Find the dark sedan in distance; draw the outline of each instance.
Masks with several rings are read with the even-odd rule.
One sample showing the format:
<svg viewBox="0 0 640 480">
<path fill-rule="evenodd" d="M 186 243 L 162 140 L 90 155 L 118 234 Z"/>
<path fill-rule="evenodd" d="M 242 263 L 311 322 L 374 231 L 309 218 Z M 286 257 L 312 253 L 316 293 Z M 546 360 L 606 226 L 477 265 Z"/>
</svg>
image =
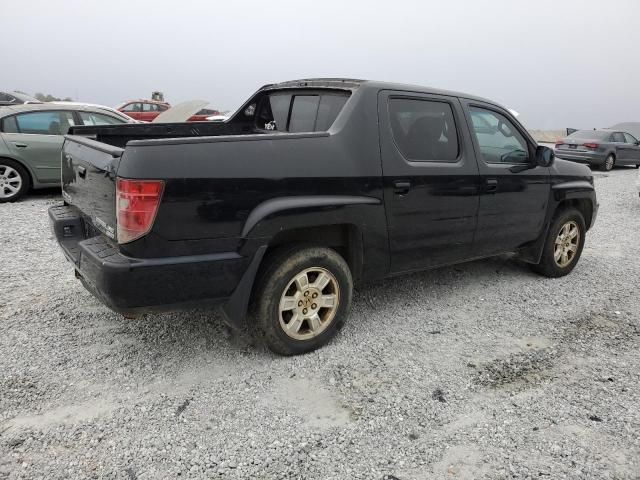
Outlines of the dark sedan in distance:
<svg viewBox="0 0 640 480">
<path fill-rule="evenodd" d="M 598 167 L 609 172 L 615 165 L 640 167 L 640 148 L 638 140 L 633 136 L 626 132 L 604 129 L 596 129 L 592 130 L 579 130 L 556 142 L 555 149 L 555 155 L 559 158 Z"/>
</svg>

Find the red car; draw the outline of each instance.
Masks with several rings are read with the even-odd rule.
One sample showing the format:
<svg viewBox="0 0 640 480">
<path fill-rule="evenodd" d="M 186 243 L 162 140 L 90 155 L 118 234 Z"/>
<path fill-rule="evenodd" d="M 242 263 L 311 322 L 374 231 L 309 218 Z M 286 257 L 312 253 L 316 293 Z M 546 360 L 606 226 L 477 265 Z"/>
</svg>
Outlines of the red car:
<svg viewBox="0 0 640 480">
<path fill-rule="evenodd" d="M 151 122 L 161 113 L 172 107 L 169 103 L 150 100 L 133 100 L 119 105 L 116 109 L 121 112 L 134 119 L 146 122 Z M 188 122 L 207 121 L 207 117 L 219 115 L 219 110 L 203 108 L 187 119 Z"/>
<path fill-rule="evenodd" d="M 171 105 L 167 103 L 149 100 L 132 100 L 119 105 L 116 109 L 121 112 L 134 119 L 146 122 L 151 122 L 161 113 L 169 109 Z"/>
</svg>

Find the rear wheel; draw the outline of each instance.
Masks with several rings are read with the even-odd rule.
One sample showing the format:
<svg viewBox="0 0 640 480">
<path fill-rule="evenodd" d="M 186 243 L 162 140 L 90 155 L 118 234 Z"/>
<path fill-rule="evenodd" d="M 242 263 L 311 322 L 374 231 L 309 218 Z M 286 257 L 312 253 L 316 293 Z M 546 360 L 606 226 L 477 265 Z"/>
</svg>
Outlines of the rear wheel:
<svg viewBox="0 0 640 480">
<path fill-rule="evenodd" d="M 293 355 L 305 353 L 316 349 L 327 343 L 343 325 L 350 308 L 353 286 L 351 273 L 346 262 L 337 252 L 329 248 L 296 246 L 280 249 L 267 258 L 258 279 L 253 311 L 260 332 L 268 348 L 274 352 L 283 355 Z"/>
<path fill-rule="evenodd" d="M 30 184 L 30 179 L 26 170 L 18 163 L 12 160 L 0 158 L 0 203 L 7 202 L 11 202 L 17 200 L 28 191 Z"/>
<path fill-rule="evenodd" d="M 583 215 L 577 210 L 572 208 L 560 212 L 556 217 L 549 228 L 540 263 L 531 265 L 532 271 L 548 277 L 561 277 L 571 272 L 580 258 L 585 242 L 586 229 Z"/>
<path fill-rule="evenodd" d="M 613 168 L 615 164 L 615 158 L 613 154 L 611 154 L 606 157 L 605 161 L 602 166 L 603 171 L 611 171 Z"/>
</svg>

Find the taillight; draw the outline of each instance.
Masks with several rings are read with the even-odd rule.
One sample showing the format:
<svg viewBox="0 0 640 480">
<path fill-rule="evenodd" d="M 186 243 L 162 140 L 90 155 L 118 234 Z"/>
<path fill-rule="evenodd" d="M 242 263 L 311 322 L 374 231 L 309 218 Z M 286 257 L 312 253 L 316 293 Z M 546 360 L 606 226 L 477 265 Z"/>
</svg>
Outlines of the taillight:
<svg viewBox="0 0 640 480">
<path fill-rule="evenodd" d="M 145 235 L 151 230 L 158 210 L 164 187 L 164 182 L 160 180 L 134 180 L 118 178 L 116 192 L 117 239 L 120 244 L 130 242 Z"/>
<path fill-rule="evenodd" d="M 562 140 L 557 140 L 555 144 L 556 147 L 560 147 L 559 146 L 564 144 L 565 142 Z"/>
<path fill-rule="evenodd" d="M 584 143 L 583 146 L 590 149 L 597 149 L 599 146 L 599 144 L 595 143 Z"/>
</svg>

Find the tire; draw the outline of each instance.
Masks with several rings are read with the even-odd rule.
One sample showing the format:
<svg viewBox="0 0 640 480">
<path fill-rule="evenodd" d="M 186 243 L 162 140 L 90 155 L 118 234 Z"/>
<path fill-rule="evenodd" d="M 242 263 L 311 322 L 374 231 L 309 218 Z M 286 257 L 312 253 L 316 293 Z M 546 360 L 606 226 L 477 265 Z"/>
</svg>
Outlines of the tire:
<svg viewBox="0 0 640 480">
<path fill-rule="evenodd" d="M 636 164 L 634 167 L 637 169 L 640 169 L 640 164 Z"/>
<path fill-rule="evenodd" d="M 553 220 L 548 232 L 541 259 L 539 263 L 531 265 L 532 270 L 537 273 L 544 276 L 554 278 L 563 276 L 569 274 L 574 268 L 578 262 L 582 252 L 585 243 L 586 229 L 584 217 L 578 210 L 571 208 L 560 211 Z M 565 234 L 573 231 L 574 226 L 577 230 L 577 240 Z M 566 264 L 564 254 L 557 259 L 556 254 L 560 251 L 567 253 Z M 565 240 L 568 243 L 561 243 Z M 559 242 L 557 246 L 555 242 Z"/>
<path fill-rule="evenodd" d="M 601 166 L 602 171 L 611 171 L 613 168 L 615 164 L 615 157 L 613 154 L 609 154 L 606 158 L 604 162 Z"/>
<path fill-rule="evenodd" d="M 30 189 L 30 178 L 25 168 L 19 163 L 9 159 L 0 158 L 0 203 L 9 202 L 14 202 L 24 195 Z"/>
<path fill-rule="evenodd" d="M 344 259 L 335 251 L 329 248 L 297 245 L 278 249 L 268 256 L 258 275 L 252 309 L 256 331 L 272 352 L 287 356 L 301 354 L 312 351 L 326 344 L 343 325 L 350 310 L 353 290 L 353 282 L 350 270 Z M 323 307 L 315 298 L 324 298 L 328 307 Z M 330 306 L 333 299 L 334 307 Z"/>
</svg>

